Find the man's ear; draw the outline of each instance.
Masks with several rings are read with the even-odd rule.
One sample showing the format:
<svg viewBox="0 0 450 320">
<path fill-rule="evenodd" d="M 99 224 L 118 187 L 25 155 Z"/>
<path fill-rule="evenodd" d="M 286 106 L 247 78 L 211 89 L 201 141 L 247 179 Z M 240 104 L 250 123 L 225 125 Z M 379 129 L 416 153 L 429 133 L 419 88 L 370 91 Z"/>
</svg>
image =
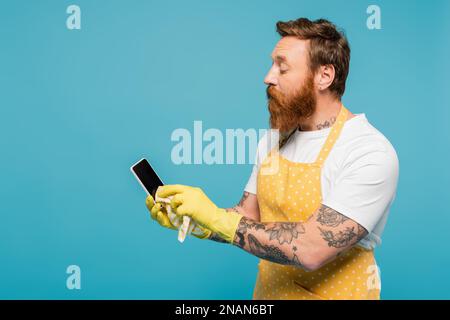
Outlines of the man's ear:
<svg viewBox="0 0 450 320">
<path fill-rule="evenodd" d="M 333 82 L 335 75 L 335 70 L 334 65 L 330 64 L 328 65 L 324 65 L 319 67 L 317 74 L 317 79 L 318 89 L 321 91 L 327 89 Z"/>
</svg>

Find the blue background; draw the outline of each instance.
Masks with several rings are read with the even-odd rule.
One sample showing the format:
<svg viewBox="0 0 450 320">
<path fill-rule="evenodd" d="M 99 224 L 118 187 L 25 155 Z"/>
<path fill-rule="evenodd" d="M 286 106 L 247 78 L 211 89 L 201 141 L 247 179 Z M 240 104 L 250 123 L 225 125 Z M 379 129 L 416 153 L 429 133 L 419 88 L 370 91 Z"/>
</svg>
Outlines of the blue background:
<svg viewBox="0 0 450 320">
<path fill-rule="evenodd" d="M 343 103 L 354 113 L 363 113 L 395 145 L 400 161 L 400 177 L 397 195 L 383 238 L 383 244 L 375 251 L 382 278 L 382 299 L 449 298 L 450 217 L 447 205 L 450 155 L 449 61 L 450 1 L 224 1 L 0 1 L 0 151 L 0 298 L 172 299 L 251 299 L 258 259 L 235 247 L 191 237 L 179 245 L 174 231 L 161 228 L 150 218 L 144 202 L 145 194 L 129 171 L 130 165 L 143 156 L 149 159 L 165 182 L 201 186 L 212 200 L 222 207 L 233 205 L 239 200 L 251 170 L 251 165 L 174 165 L 169 155 L 175 143 L 169 139 L 175 128 L 193 129 L 193 120 L 203 120 L 203 128 L 268 128 L 268 116 L 263 79 L 271 64 L 269 56 L 279 37 L 275 31 L 275 21 L 302 18 L 328 18 L 346 31 L 352 50 L 351 68 Z M 66 267 L 72 263 L 81 267 L 81 290 L 67 290 L 66 285 Z M 367 8 L 372 3 L 381 7 L 382 30 L 369 30 L 366 26 Z M 81 30 L 67 30 L 66 9 L 71 3 L 81 6 Z"/>
</svg>

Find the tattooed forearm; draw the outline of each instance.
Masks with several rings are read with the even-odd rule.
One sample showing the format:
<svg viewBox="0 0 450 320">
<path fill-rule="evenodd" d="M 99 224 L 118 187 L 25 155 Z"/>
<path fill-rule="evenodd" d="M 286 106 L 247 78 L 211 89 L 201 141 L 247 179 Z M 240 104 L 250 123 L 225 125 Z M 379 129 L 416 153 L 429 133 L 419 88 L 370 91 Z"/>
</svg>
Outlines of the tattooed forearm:
<svg viewBox="0 0 450 320">
<path fill-rule="evenodd" d="M 251 229 L 258 230 L 265 230 L 266 226 L 264 224 L 253 221 L 244 217 L 245 218 L 242 218 L 238 226 L 234 241 L 236 245 L 237 245 L 242 248 L 246 247 L 245 246 L 245 236 L 247 232 L 247 230 Z"/>
<path fill-rule="evenodd" d="M 354 245 L 367 235 L 367 230 L 353 220 L 326 206 L 322 205 L 318 210 L 305 221 L 299 222 L 258 222 L 245 217 L 241 219 L 236 232 L 233 244 L 260 258 L 284 265 L 293 265 L 309 271 L 314 270 L 331 261 L 342 252 Z"/>
<path fill-rule="evenodd" d="M 294 265 L 302 267 L 297 254 L 296 240 L 305 232 L 304 225 L 300 222 L 295 223 L 287 222 L 261 223 L 243 217 L 240 222 L 234 240 L 234 244 L 254 255 L 266 260 L 286 265 Z"/>
<path fill-rule="evenodd" d="M 333 209 L 330 208 L 324 205 L 322 205 L 319 209 L 316 221 L 320 223 L 322 225 L 330 227 L 336 227 L 344 222 L 348 220 L 348 218 Z"/>
<path fill-rule="evenodd" d="M 278 247 L 275 245 L 264 245 L 260 243 L 254 235 L 250 234 L 248 236 L 248 243 L 250 248 L 250 252 L 259 257 L 274 262 L 284 264 L 289 264 L 290 260 L 286 254 Z"/>
</svg>

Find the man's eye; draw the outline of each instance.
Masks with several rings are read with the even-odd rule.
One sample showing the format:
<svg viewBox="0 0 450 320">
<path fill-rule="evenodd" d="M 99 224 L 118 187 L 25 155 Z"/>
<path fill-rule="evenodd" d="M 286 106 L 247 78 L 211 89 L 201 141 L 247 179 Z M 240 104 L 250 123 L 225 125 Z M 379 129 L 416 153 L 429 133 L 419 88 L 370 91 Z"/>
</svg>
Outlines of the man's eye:
<svg viewBox="0 0 450 320">
<path fill-rule="evenodd" d="M 280 69 L 280 74 L 283 74 L 287 73 L 288 70 L 286 69 L 287 70 Z"/>
</svg>

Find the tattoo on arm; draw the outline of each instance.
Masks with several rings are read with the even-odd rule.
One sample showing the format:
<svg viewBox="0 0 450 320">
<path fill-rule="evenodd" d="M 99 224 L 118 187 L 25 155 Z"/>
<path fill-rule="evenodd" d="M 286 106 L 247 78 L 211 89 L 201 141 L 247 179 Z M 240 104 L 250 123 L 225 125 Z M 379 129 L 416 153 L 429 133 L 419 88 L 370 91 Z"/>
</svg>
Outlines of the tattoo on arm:
<svg viewBox="0 0 450 320">
<path fill-rule="evenodd" d="M 285 265 L 292 265 L 306 269 L 302 263 L 301 249 L 298 247 L 304 244 L 312 245 L 306 238 L 301 239 L 306 232 L 305 226 L 308 222 L 308 232 L 314 232 L 318 237 L 318 241 L 325 240 L 325 245 L 338 249 L 334 254 L 337 256 L 346 249 L 358 242 L 367 235 L 367 231 L 361 226 L 349 218 L 326 206 L 322 205 L 319 209 L 316 214 L 310 216 L 306 222 L 277 222 L 263 223 L 252 220 L 245 217 L 241 219 L 236 232 L 233 244 L 256 256 L 266 260 Z M 319 230 L 315 233 L 313 230 Z M 322 245 L 318 243 L 316 245 Z"/>
<path fill-rule="evenodd" d="M 334 232 L 330 230 L 326 230 L 319 227 L 318 227 L 324 240 L 328 242 L 328 246 L 338 248 L 343 248 L 347 246 L 355 239 L 356 235 L 354 231 L 354 227 L 346 227 L 344 231 L 342 231 Z"/>
<path fill-rule="evenodd" d="M 319 209 L 317 217 L 317 222 L 324 226 L 332 227 L 336 227 L 344 222 L 348 220 L 348 218 L 347 217 L 332 209 L 324 205 L 322 205 Z"/>
<path fill-rule="evenodd" d="M 331 208 L 323 205 L 319 209 L 316 221 L 318 222 L 323 226 L 328 227 L 327 229 L 318 227 L 322 237 L 327 243 L 329 247 L 342 248 L 352 245 L 358 242 L 367 235 L 367 231 L 362 227 L 358 223 L 356 227 L 354 226 L 347 226 L 343 229 L 335 230 L 328 228 L 335 228 L 343 224 L 350 219 Z"/>
<path fill-rule="evenodd" d="M 315 224 L 317 229 L 308 229 L 311 230 L 319 230 L 318 239 L 322 238 L 328 246 L 339 249 L 336 255 L 339 255 L 342 251 L 358 242 L 367 235 L 367 231 L 361 226 L 352 220 L 329 207 L 322 205 L 318 210 L 316 214 L 310 216 L 306 222 L 258 222 L 245 217 L 240 220 L 233 242 L 233 244 L 258 257 L 266 260 L 285 265 L 292 265 L 306 269 L 301 262 L 302 258 L 299 253 L 299 247 L 303 242 L 302 236 L 306 233 L 305 226 L 307 222 L 312 223 L 311 227 Z M 213 233 L 210 239 L 221 242 L 226 242 Z M 237 206 L 241 205 L 248 195 L 245 192 L 243 197 Z"/>
<path fill-rule="evenodd" d="M 251 220 L 243 216 L 238 226 L 234 241 L 235 245 L 263 259 L 286 265 L 291 265 L 302 266 L 296 253 L 297 249 L 295 240 L 298 239 L 301 234 L 305 233 L 304 225 L 300 222 L 296 223 L 288 222 L 262 223 Z M 257 239 L 266 239 L 264 242 Z M 257 238 L 256 233 L 260 233 Z"/>
<path fill-rule="evenodd" d="M 227 241 L 223 239 L 215 233 L 214 232 L 210 235 L 209 239 L 217 242 L 223 243 L 227 243 Z"/>
<path fill-rule="evenodd" d="M 289 258 L 287 256 L 280 248 L 275 245 L 262 245 L 257 239 L 254 235 L 250 234 L 248 236 L 248 241 L 250 249 L 250 252 L 259 257 L 265 259 L 270 260 L 274 262 L 287 264 L 289 262 Z"/>
</svg>

